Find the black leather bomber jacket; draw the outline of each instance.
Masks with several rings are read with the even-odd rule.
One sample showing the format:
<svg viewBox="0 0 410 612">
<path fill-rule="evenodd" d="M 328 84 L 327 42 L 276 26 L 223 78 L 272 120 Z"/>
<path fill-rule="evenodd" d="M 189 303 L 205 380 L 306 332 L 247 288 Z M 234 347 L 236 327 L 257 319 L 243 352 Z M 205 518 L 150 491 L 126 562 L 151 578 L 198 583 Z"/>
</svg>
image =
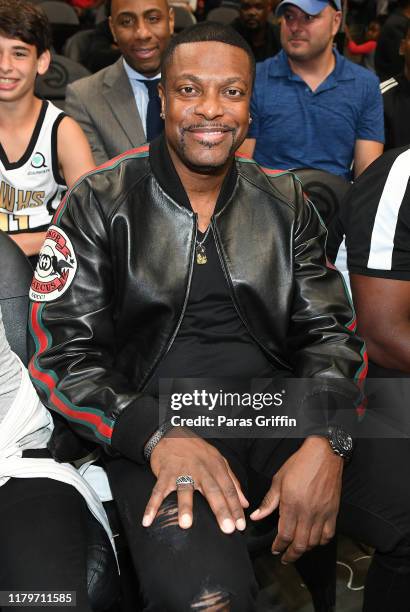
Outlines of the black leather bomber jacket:
<svg viewBox="0 0 410 612">
<path fill-rule="evenodd" d="M 89 442 L 102 444 L 136 461 L 143 461 L 143 445 L 158 426 L 157 400 L 144 394 L 144 389 L 159 363 L 172 345 L 183 317 L 190 289 L 197 222 L 195 213 L 178 198 L 174 188 L 166 191 L 164 177 L 155 176 L 147 147 L 119 157 L 85 176 L 71 191 L 53 219 L 58 234 L 49 234 L 60 247 L 55 254 L 60 262 L 62 254 L 72 267 L 57 266 L 67 282 L 56 298 L 46 301 L 40 300 L 38 278 L 32 282 L 31 329 L 37 347 L 30 365 L 30 373 L 43 402 L 69 422 L 70 430 Z M 354 334 L 354 314 L 345 294 L 339 273 L 327 266 L 323 252 L 326 232 L 311 204 L 304 199 L 300 183 L 290 172 L 267 173 L 251 160 L 236 158 L 233 185 L 227 200 L 217 207 L 211 222 L 220 259 L 237 312 L 252 337 L 270 357 L 272 364 L 292 371 L 298 377 L 313 378 L 319 391 L 331 387 L 337 378 L 347 380 L 352 399 L 356 391 L 355 382 L 366 370 L 363 341 Z M 80 452 L 76 437 L 57 426 L 51 444 L 54 455 L 61 460 L 74 459 Z"/>
</svg>

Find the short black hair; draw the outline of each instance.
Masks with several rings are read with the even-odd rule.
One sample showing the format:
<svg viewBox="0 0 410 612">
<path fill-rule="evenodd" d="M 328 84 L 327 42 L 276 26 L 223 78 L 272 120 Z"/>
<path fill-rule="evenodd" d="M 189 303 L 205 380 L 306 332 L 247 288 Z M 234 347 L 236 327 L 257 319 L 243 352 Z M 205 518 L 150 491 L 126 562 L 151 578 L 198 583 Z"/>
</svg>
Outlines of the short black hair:
<svg viewBox="0 0 410 612">
<path fill-rule="evenodd" d="M 0 34 L 8 38 L 17 39 L 22 41 L 27 44 L 36 46 L 38 57 L 45 51 L 50 49 L 51 43 L 51 33 L 49 21 L 41 8 L 34 5 L 26 0 L 0 0 Z"/>
<path fill-rule="evenodd" d="M 175 49 L 182 44 L 204 42 L 219 42 L 243 49 L 249 58 L 250 65 L 252 86 L 254 82 L 256 69 L 254 56 L 250 47 L 241 35 L 230 26 L 212 21 L 206 21 L 191 26 L 183 30 L 172 38 L 162 57 L 161 68 L 161 82 L 165 85 L 167 70 L 171 62 Z"/>
</svg>

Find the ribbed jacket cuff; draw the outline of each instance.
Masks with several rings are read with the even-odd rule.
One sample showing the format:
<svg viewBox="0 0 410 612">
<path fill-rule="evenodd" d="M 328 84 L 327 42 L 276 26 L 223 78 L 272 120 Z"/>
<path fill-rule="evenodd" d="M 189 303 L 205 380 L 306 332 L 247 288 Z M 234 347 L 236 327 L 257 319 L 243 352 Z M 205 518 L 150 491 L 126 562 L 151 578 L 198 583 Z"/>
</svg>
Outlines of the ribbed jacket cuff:
<svg viewBox="0 0 410 612">
<path fill-rule="evenodd" d="M 116 420 L 113 432 L 111 446 L 122 455 L 138 463 L 146 463 L 144 456 L 144 447 L 146 443 L 159 426 L 159 418 L 158 399 L 150 396 L 144 396 L 134 402 L 134 403 L 123 410 Z"/>
</svg>

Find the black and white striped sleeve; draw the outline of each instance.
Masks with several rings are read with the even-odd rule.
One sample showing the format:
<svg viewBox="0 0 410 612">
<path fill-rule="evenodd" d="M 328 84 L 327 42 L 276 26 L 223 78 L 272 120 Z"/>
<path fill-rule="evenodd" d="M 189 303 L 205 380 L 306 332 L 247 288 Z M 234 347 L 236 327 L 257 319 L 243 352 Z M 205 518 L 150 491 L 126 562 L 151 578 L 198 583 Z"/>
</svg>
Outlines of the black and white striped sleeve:
<svg viewBox="0 0 410 612">
<path fill-rule="evenodd" d="M 347 261 L 349 272 L 370 276 L 410 281 L 410 146 L 389 151 L 375 161 L 361 176 L 354 185 L 341 213 L 342 223 L 346 237 Z"/>
</svg>

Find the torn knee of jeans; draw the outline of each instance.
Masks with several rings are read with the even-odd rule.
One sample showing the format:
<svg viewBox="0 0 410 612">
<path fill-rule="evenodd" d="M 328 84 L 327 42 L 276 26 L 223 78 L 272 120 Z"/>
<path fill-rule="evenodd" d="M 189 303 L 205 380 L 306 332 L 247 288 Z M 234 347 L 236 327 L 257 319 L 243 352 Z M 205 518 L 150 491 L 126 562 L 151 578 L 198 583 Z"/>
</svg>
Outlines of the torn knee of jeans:
<svg viewBox="0 0 410 612">
<path fill-rule="evenodd" d="M 213 590 L 208 588 L 204 588 L 200 595 L 191 602 L 190 609 L 193 612 L 229 612 L 230 608 L 230 594 L 224 591 L 217 589 Z"/>
<path fill-rule="evenodd" d="M 174 551 L 179 551 L 183 549 L 189 537 L 190 529 L 180 529 L 178 522 L 178 509 L 176 501 L 170 499 L 163 502 L 151 527 L 147 533 L 150 537 L 155 539 Z"/>
<path fill-rule="evenodd" d="M 178 507 L 176 502 L 171 500 L 165 500 L 162 504 L 158 512 L 153 526 L 159 529 L 178 525 Z"/>
</svg>

